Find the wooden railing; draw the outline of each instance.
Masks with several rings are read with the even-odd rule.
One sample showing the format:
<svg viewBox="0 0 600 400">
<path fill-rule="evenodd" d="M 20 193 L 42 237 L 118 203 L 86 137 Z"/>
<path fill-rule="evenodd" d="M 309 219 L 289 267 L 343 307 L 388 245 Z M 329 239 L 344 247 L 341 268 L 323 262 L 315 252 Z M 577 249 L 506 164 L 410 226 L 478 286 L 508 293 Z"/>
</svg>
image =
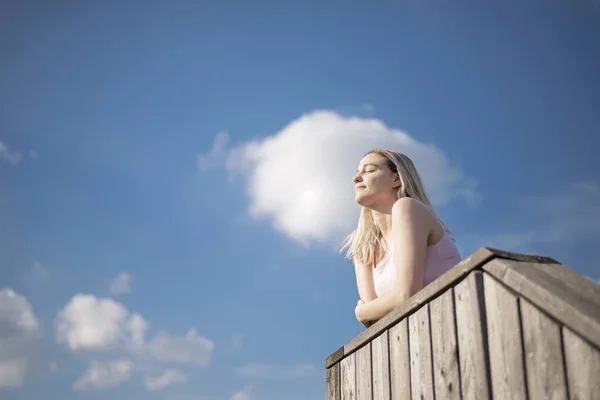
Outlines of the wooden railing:
<svg viewBox="0 0 600 400">
<path fill-rule="evenodd" d="M 600 399 L 600 285 L 549 258 L 511 253 L 485 248 L 481 248 L 416 294 L 400 307 L 357 336 L 326 359 L 328 400 L 447 399 L 541 399 Z"/>
</svg>

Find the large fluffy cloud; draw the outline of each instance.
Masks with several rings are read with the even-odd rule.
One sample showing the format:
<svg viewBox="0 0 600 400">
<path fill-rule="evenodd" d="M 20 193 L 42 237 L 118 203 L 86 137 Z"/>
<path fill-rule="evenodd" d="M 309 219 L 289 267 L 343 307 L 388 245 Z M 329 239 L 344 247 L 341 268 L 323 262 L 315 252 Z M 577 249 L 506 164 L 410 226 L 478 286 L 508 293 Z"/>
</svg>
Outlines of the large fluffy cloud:
<svg viewBox="0 0 600 400">
<path fill-rule="evenodd" d="M 1 289 L 0 294 L 0 388 L 15 387 L 23 386 L 27 373 L 31 366 L 35 352 L 35 348 L 42 336 L 42 330 L 39 322 L 26 298 L 16 293 L 11 289 Z"/>
<path fill-rule="evenodd" d="M 201 170 L 211 167 L 220 160 L 233 176 L 240 174 L 246 179 L 248 196 L 250 201 L 249 212 L 254 218 L 268 218 L 279 231 L 302 243 L 315 242 L 336 243 L 355 226 L 358 209 L 354 202 L 352 179 L 360 158 L 371 148 L 392 148 L 403 152 L 412 158 L 420 172 L 433 202 L 437 204 L 443 204 L 455 198 L 462 198 L 471 201 L 477 198 L 474 188 L 475 183 L 449 162 L 446 156 L 433 145 L 420 142 L 403 131 L 388 127 L 381 120 L 347 117 L 331 111 L 316 111 L 304 115 L 290 123 L 278 132 L 261 140 L 252 141 L 230 149 L 226 147 L 227 137 L 220 132 L 210 153 L 199 156 L 198 162 Z"/>
</svg>

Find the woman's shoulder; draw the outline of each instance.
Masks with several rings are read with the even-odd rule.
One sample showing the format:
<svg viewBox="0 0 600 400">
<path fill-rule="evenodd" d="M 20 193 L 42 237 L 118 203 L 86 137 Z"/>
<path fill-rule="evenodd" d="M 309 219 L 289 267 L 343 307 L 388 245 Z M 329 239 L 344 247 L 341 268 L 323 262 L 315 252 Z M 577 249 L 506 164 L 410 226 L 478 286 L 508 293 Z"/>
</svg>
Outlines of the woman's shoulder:
<svg viewBox="0 0 600 400">
<path fill-rule="evenodd" d="M 409 197 L 402 197 L 395 202 L 392 208 L 392 215 L 397 214 L 403 215 L 407 214 L 428 215 L 432 215 L 432 214 L 428 207 L 424 203 L 419 200 Z"/>
<path fill-rule="evenodd" d="M 437 223 L 437 219 L 431 210 L 421 201 L 410 197 L 404 197 L 397 200 L 392 207 L 392 220 L 396 220 L 400 219 L 405 220 L 409 220 L 420 223 L 425 223 L 433 227 Z"/>
</svg>

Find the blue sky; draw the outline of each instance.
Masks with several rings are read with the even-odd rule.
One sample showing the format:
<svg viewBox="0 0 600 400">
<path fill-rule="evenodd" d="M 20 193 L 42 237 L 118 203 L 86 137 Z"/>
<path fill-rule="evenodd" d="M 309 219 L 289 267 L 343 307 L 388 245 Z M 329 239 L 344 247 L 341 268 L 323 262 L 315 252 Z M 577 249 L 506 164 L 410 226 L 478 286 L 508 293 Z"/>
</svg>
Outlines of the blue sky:
<svg viewBox="0 0 600 400">
<path fill-rule="evenodd" d="M 324 399 L 324 358 L 362 330 L 353 315 L 357 295 L 352 266 L 335 248 L 355 225 L 357 208 L 352 201 L 352 174 L 362 154 L 372 147 L 391 146 L 414 157 L 441 217 L 455 233 L 463 258 L 483 245 L 551 256 L 592 279 L 600 279 L 600 160 L 596 157 L 600 124 L 600 3 L 592 1 L 454 2 L 410 0 L 394 6 L 388 2 L 343 4 L 308 2 L 265 3 L 135 2 L 85 4 L 66 1 L 56 5 L 27 1 L 4 3 L 0 18 L 0 339 L 0 390 L 5 399 L 158 399 L 187 400 Z"/>
</svg>

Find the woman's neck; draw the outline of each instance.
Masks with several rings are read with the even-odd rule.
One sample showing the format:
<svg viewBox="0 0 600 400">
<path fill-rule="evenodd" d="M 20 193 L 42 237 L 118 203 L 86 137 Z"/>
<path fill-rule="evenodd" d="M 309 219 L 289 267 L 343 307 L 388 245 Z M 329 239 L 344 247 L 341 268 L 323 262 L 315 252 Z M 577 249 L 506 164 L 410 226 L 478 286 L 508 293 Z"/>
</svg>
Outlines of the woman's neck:
<svg viewBox="0 0 600 400">
<path fill-rule="evenodd" d="M 391 235 L 392 227 L 391 208 L 389 212 L 384 211 L 372 210 L 372 214 L 375 222 L 381 232 L 383 237 L 387 238 Z"/>
</svg>

